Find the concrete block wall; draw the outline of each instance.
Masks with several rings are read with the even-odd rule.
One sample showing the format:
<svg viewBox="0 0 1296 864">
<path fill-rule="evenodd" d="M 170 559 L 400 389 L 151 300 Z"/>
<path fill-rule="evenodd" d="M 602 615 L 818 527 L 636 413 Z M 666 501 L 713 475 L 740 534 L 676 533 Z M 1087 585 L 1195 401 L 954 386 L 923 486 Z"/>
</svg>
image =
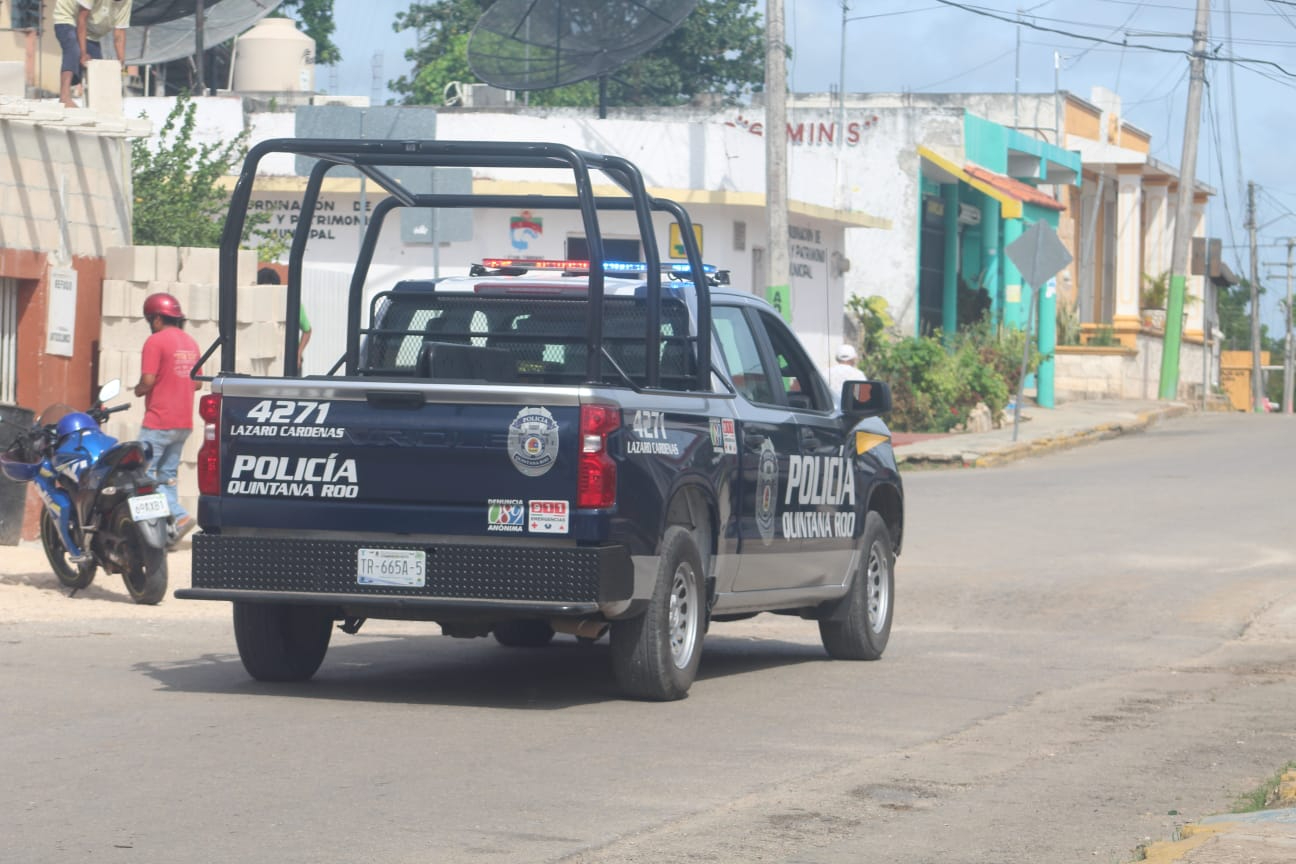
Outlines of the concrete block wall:
<svg viewBox="0 0 1296 864">
<path fill-rule="evenodd" d="M 1081 346 L 1060 346 L 1055 357 L 1055 395 L 1061 401 L 1088 399 L 1154 399 L 1158 398 L 1163 341 L 1162 337 L 1141 333 L 1137 337 L 1137 348 Z M 1199 399 L 1201 394 L 1203 347 L 1196 343 L 1183 343 L 1181 347 L 1178 399 Z M 1208 367 L 1207 373 L 1211 387 L 1217 383 L 1216 371 Z"/>
<path fill-rule="evenodd" d="M 119 377 L 123 388 L 122 400 L 131 401 L 131 409 L 110 417 L 106 432 L 121 439 L 137 438 L 144 412 L 144 400 L 131 393 L 140 376 L 140 351 L 150 332 L 142 316 L 143 301 L 151 293 L 164 292 L 176 295 L 187 318 L 186 329 L 204 353 L 218 338 L 217 315 L 218 258 L 215 249 L 132 246 L 107 249 L 107 267 L 103 289 L 99 374 L 101 383 Z M 285 299 L 283 286 L 255 285 L 256 253 L 240 252 L 239 275 L 238 369 L 252 374 L 267 375 L 282 369 Z M 195 416 L 195 430 L 186 443 L 178 478 L 178 489 L 183 505 L 193 513 L 197 499 L 196 458 L 202 435 L 201 421 Z M 204 371 L 213 371 L 217 357 L 207 363 Z"/>
<path fill-rule="evenodd" d="M 102 114 L 85 109 L 65 109 L 61 105 L 19 99 L 0 102 L 0 235 L 6 248 L 50 252 L 63 248 L 72 256 L 103 257 L 108 249 L 130 241 L 130 209 L 125 190 L 130 190 L 128 138 L 149 133 L 148 121 L 127 121 L 120 115 Z"/>
</svg>

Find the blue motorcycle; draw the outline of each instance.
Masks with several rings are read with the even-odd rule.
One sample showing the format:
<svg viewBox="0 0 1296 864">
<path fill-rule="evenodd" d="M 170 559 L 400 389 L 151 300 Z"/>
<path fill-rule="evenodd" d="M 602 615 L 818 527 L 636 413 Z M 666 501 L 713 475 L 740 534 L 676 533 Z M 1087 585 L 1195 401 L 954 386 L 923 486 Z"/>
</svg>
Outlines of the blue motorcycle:
<svg viewBox="0 0 1296 864">
<path fill-rule="evenodd" d="M 170 520 L 169 506 L 147 471 L 152 454 L 150 445 L 136 441 L 119 442 L 99 428 L 109 415 L 129 408 L 129 403 L 107 408 L 103 404 L 120 393 L 120 382 L 115 379 L 102 386 L 96 404 L 84 413 L 59 403 L 49 408 L 0 457 L 0 473 L 12 481 L 33 483 L 44 505 L 39 529 L 45 553 L 61 584 L 74 590 L 90 586 L 99 566 L 109 573 L 121 573 L 128 591 L 135 603 L 153 605 L 163 600 L 167 585 L 167 549 Z"/>
</svg>

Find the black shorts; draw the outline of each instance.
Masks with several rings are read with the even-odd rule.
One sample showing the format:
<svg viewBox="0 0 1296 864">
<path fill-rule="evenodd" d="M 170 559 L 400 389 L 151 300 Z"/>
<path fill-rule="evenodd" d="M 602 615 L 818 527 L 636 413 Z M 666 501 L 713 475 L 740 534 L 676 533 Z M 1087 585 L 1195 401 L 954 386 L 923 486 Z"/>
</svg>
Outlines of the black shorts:
<svg viewBox="0 0 1296 864">
<path fill-rule="evenodd" d="M 75 25 L 65 24 L 55 24 L 55 34 L 62 50 L 61 72 L 72 72 L 72 84 L 80 83 L 82 69 L 80 51 Z M 90 59 L 103 59 L 101 44 L 95 40 L 87 39 L 87 52 Z"/>
</svg>

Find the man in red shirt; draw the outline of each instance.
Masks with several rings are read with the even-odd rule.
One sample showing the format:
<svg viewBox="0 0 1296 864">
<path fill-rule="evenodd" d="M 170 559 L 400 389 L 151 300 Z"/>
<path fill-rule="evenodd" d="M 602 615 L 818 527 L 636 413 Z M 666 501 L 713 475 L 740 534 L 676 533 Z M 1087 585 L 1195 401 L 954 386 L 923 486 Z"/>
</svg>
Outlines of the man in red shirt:
<svg viewBox="0 0 1296 864">
<path fill-rule="evenodd" d="M 168 293 L 154 293 L 145 299 L 143 313 L 152 331 L 142 350 L 141 379 L 134 389 L 135 394 L 145 398 L 145 414 L 138 440 L 152 444 L 153 456 L 148 472 L 158 481 L 168 502 L 173 520 L 172 547 L 196 525 L 195 519 L 180 505 L 176 489 L 177 472 L 184 444 L 193 429 L 194 395 L 202 383 L 191 378 L 191 371 L 199 359 L 200 352 L 196 342 L 183 329 L 185 319 L 178 300 Z"/>
</svg>

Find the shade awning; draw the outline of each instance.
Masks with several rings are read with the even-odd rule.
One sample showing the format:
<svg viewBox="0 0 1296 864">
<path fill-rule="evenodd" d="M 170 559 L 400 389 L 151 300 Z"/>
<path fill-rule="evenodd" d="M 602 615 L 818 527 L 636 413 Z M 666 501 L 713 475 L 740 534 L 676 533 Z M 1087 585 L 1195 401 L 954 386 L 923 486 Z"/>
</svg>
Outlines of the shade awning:
<svg viewBox="0 0 1296 864">
<path fill-rule="evenodd" d="M 980 166 L 970 163 L 965 166 L 965 171 L 970 175 L 994 187 L 1020 201 L 1060 212 L 1067 208 L 1051 196 L 1034 187 L 1015 178 L 993 172 Z"/>
<path fill-rule="evenodd" d="M 981 180 L 974 177 L 954 162 L 921 145 L 916 149 L 924 164 L 923 169 L 924 173 L 940 182 L 949 183 L 963 182 L 1000 203 L 1002 218 L 1022 218 L 1022 201 Z"/>
<path fill-rule="evenodd" d="M 131 18 L 131 27 L 127 30 L 125 63 L 133 64 L 155 64 L 195 55 L 196 19 L 193 0 L 135 0 Z M 280 5 L 283 0 L 208 0 L 204 5 L 204 44 L 210 48 L 241 34 Z"/>
</svg>

